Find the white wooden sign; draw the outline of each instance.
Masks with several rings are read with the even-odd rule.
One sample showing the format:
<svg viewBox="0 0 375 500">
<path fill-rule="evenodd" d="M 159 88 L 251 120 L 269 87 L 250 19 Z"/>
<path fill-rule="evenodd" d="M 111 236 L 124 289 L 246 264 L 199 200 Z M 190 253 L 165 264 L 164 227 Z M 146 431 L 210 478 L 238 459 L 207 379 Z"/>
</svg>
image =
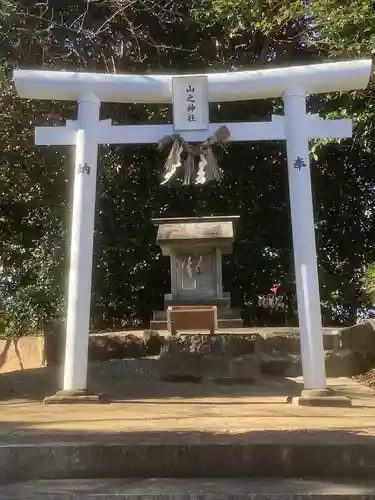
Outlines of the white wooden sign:
<svg viewBox="0 0 375 500">
<path fill-rule="evenodd" d="M 179 132 L 195 130 L 208 130 L 209 126 L 209 113 L 208 90 L 208 80 L 207 76 L 178 76 L 172 78 L 172 94 L 174 131 Z"/>
</svg>

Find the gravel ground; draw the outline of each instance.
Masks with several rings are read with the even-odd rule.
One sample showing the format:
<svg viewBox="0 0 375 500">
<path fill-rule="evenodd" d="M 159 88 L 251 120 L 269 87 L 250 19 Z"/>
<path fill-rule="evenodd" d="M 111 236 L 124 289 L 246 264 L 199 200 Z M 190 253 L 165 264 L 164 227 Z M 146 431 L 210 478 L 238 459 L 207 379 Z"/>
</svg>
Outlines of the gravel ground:
<svg viewBox="0 0 375 500">
<path fill-rule="evenodd" d="M 115 399 L 150 397 L 157 396 L 159 392 L 183 396 L 190 392 L 192 384 L 183 383 L 173 384 L 159 381 L 158 356 L 140 359 L 131 359 L 91 362 L 88 368 L 88 387 L 93 391 L 106 394 Z M 26 399 L 39 401 L 55 393 L 62 385 L 62 369 L 50 368 L 50 367 L 5 373 L 0 375 L 0 400 Z M 254 386 L 243 386 L 239 389 L 235 386 L 224 387 L 211 384 L 209 392 L 219 395 L 229 394 L 234 395 L 239 391 L 244 395 L 259 391 L 263 393 L 262 386 L 268 384 L 267 377 L 262 376 L 257 383 L 256 391 Z M 278 395 L 284 395 L 285 391 L 289 394 L 295 394 L 300 388 L 293 385 L 283 378 L 277 378 L 273 386 Z M 353 379 L 375 390 L 375 369 Z M 199 384 L 198 393 L 204 393 L 207 389 L 209 382 Z M 286 390 L 285 384 L 291 386 Z"/>
<path fill-rule="evenodd" d="M 119 396 L 124 390 L 134 386 L 141 387 L 153 381 L 157 381 L 159 377 L 157 366 L 157 358 L 145 358 L 143 359 L 130 359 L 93 362 L 89 363 L 88 372 L 88 387 L 97 392 L 107 393 L 108 391 L 115 396 Z M 61 387 L 62 377 L 62 369 L 47 367 L 46 368 L 32 369 L 5 373 L 0 375 L 0 399 L 21 398 L 40 400 L 49 395 L 53 394 Z"/>
<path fill-rule="evenodd" d="M 264 394 L 274 377 L 262 376 L 255 384 L 229 385 L 223 385 L 208 381 L 195 384 L 185 382 L 173 383 L 162 382 L 159 378 L 159 357 L 151 357 L 140 359 L 131 359 L 91 362 L 88 368 L 88 388 L 97 393 L 103 393 L 116 400 L 165 397 L 190 397 L 193 391 L 194 395 L 200 397 L 208 394 L 212 396 L 227 396 Z M 6 373 L 0 375 L 0 400 L 25 399 L 39 401 L 61 389 L 63 376 L 62 369 L 50 368 L 32 369 Z M 277 396 L 296 395 L 300 390 L 300 386 L 281 377 L 276 377 L 272 385 L 272 392 Z"/>
</svg>

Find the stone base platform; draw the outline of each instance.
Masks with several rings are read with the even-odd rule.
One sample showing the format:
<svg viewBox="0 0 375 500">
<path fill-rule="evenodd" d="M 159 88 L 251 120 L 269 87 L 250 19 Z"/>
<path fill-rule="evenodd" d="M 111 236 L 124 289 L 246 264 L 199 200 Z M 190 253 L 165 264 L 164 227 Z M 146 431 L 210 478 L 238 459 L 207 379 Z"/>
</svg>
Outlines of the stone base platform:
<svg viewBox="0 0 375 500">
<path fill-rule="evenodd" d="M 253 377 L 260 373 L 285 377 L 296 377 L 302 375 L 302 368 L 299 337 L 292 333 L 288 335 L 256 334 L 245 334 L 246 330 L 239 329 L 228 332 L 221 330 L 212 335 L 208 335 L 200 332 L 181 332 L 174 337 L 167 336 L 163 337 L 164 341 L 159 360 L 160 372 L 165 374 L 167 369 L 175 375 L 180 374 L 201 377 L 209 377 L 210 367 L 220 359 L 217 365 L 224 373 L 233 373 L 233 376 Z M 353 376 L 366 372 L 371 366 L 371 360 L 364 355 L 340 347 L 340 332 L 327 332 L 324 336 L 325 358 L 326 372 L 328 377 Z"/>
<path fill-rule="evenodd" d="M 352 407 L 352 401 L 348 398 L 344 396 L 315 397 L 305 397 L 301 396 L 292 398 L 292 404 L 298 407 L 333 407 L 337 408 L 348 407 Z"/>
<path fill-rule="evenodd" d="M 251 339 L 251 337 L 244 338 L 225 335 L 177 335 L 166 340 L 159 357 L 159 376 L 162 381 L 181 381 L 185 380 L 198 381 L 204 379 L 226 384 L 241 383 L 254 383 L 260 375 L 261 360 L 258 337 Z"/>
<path fill-rule="evenodd" d="M 45 405 L 52 404 L 106 404 L 110 403 L 110 399 L 102 394 L 96 394 L 90 391 L 86 390 L 59 390 L 54 395 L 46 397 L 43 401 Z"/>
<path fill-rule="evenodd" d="M 159 375 L 161 380 L 168 381 L 188 381 L 197 382 L 203 379 L 210 380 L 217 383 L 228 384 L 253 383 L 259 378 L 260 370 L 260 362 L 259 358 L 253 355 L 233 356 L 207 354 L 203 356 L 198 353 L 180 353 L 176 354 L 162 353 L 159 359 Z"/>
<path fill-rule="evenodd" d="M 370 322 L 347 329 L 324 328 L 323 332 L 327 377 L 355 376 L 364 373 L 375 366 L 375 331 Z M 252 344 L 255 338 L 261 348 L 261 373 L 289 377 L 295 377 L 302 374 L 301 366 L 300 343 L 298 329 L 293 327 L 271 328 L 251 328 L 220 328 L 215 332 L 216 336 L 227 337 L 236 339 L 247 339 L 247 344 Z M 154 331 L 150 330 L 120 331 L 91 334 L 89 340 L 89 361 L 142 358 L 159 355 L 162 346 L 170 336 L 167 330 Z M 46 339 L 34 337 L 28 337 L 28 343 L 32 341 L 37 344 L 39 351 L 34 364 L 30 364 L 34 353 L 20 341 L 18 345 L 22 361 L 27 359 L 29 363 L 26 367 L 30 368 L 39 367 L 45 362 L 48 366 L 57 366 L 64 356 L 63 343 L 63 336 L 51 336 L 46 335 Z M 200 337 L 208 333 L 200 331 L 180 331 L 180 335 L 188 334 L 193 342 L 194 337 Z M 4 372 L 21 368 L 12 366 L 6 362 L 3 367 Z M 9 361 L 17 356 L 14 351 L 9 350 Z M 246 348 L 240 354 L 247 354 Z M 2 345 L 5 352 L 6 346 Z"/>
</svg>

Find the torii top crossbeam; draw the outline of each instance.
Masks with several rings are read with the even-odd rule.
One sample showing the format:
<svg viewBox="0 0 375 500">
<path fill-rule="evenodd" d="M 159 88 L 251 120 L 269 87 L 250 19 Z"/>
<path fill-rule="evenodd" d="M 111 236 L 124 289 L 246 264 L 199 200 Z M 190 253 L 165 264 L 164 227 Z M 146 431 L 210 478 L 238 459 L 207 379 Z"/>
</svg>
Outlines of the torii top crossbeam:
<svg viewBox="0 0 375 500">
<path fill-rule="evenodd" d="M 208 74 L 208 98 L 210 102 L 236 101 L 280 97 L 289 88 L 297 86 L 309 94 L 352 90 L 366 88 L 370 76 L 372 61 L 367 60 L 350 61 L 258 70 Z M 69 100 L 76 101 L 82 93 L 93 92 L 102 102 L 135 103 L 172 103 L 172 75 L 101 74 L 77 72 L 15 70 L 14 75 L 15 86 L 20 97 L 45 100 Z"/>
</svg>

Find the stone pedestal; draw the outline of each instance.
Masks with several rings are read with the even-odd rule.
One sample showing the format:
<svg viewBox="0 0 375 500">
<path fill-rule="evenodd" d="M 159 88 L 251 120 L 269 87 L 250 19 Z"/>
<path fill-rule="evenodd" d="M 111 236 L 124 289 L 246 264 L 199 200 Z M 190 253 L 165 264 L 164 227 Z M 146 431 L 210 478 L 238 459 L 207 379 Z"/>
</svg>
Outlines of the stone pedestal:
<svg viewBox="0 0 375 500">
<path fill-rule="evenodd" d="M 51 396 L 47 397 L 43 400 L 44 405 L 57 404 L 108 404 L 111 402 L 109 398 L 104 395 L 100 394 L 96 394 L 87 390 L 60 390 L 55 394 Z"/>
<path fill-rule="evenodd" d="M 157 242 L 160 246 L 163 255 L 170 256 L 171 293 L 164 296 L 164 311 L 156 311 L 150 325 L 150 329 L 161 330 L 167 330 L 167 316 L 166 311 L 169 306 L 188 305 L 214 305 L 218 309 L 218 328 L 231 328 L 242 327 L 242 322 L 239 311 L 231 309 L 230 295 L 223 292 L 222 277 L 222 254 L 231 254 L 234 237 L 234 223 L 240 216 L 233 216 L 215 217 L 206 217 L 153 219 L 153 223 L 158 227 Z"/>
</svg>

